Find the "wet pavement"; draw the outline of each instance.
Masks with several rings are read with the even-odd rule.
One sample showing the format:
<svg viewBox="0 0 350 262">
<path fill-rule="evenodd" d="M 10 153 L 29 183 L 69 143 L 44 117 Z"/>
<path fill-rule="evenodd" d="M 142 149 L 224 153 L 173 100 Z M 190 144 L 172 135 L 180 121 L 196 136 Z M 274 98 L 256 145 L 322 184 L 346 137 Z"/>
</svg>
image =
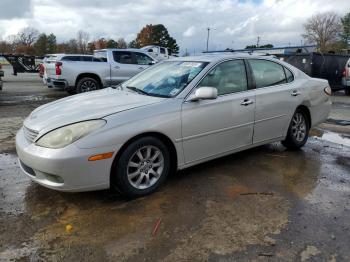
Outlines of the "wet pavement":
<svg viewBox="0 0 350 262">
<path fill-rule="evenodd" d="M 36 106 L 64 96 L 64 92 L 46 89 L 37 82 L 24 91 L 20 88 L 6 89 L 12 85 L 11 81 L 5 82 L 4 93 L 0 95 L 0 180 L 0 261 L 209 261 L 350 261 L 350 158 L 349 133 L 335 133 L 322 127 L 312 130 L 310 139 L 302 150 L 295 152 L 287 151 L 278 143 L 268 145 L 249 150 L 193 167 L 177 173 L 155 194 L 135 200 L 126 200 L 110 190 L 84 193 L 61 193 L 47 189 L 32 182 L 19 171 L 13 143 L 13 136 L 24 118 Z M 13 96 L 33 97 L 35 99 L 20 100 Z M 340 117 L 349 113 L 342 110 Z M 1 101 L 14 101 L 11 105 Z"/>
</svg>

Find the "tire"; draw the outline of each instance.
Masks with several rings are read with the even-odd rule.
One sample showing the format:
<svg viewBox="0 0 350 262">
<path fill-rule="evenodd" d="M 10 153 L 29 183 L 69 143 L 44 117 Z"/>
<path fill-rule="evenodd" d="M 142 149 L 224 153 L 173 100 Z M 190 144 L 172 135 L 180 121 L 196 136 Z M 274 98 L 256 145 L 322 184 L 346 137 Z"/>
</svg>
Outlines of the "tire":
<svg viewBox="0 0 350 262">
<path fill-rule="evenodd" d="M 76 94 L 76 90 L 72 89 L 66 89 L 67 93 L 71 95 L 72 95 Z"/>
<path fill-rule="evenodd" d="M 96 79 L 89 77 L 85 77 L 81 79 L 78 82 L 76 89 L 76 93 L 81 93 L 85 92 L 94 91 L 100 89 L 100 85 L 98 81 Z"/>
<path fill-rule="evenodd" d="M 309 133 L 310 125 L 307 115 L 304 110 L 298 109 L 297 109 L 294 114 L 290 123 L 287 134 L 286 139 L 281 143 L 288 149 L 293 150 L 297 150 L 304 146 L 307 141 Z"/>
<path fill-rule="evenodd" d="M 154 137 L 143 137 L 131 143 L 122 153 L 119 158 L 115 160 L 114 167 L 111 176 L 111 187 L 127 197 L 132 198 L 143 196 L 150 194 L 157 190 L 165 181 L 171 170 L 170 155 L 169 151 L 165 144 L 160 140 Z"/>
<path fill-rule="evenodd" d="M 345 94 L 349 96 L 350 96 L 350 86 L 346 88 L 345 89 Z"/>
</svg>

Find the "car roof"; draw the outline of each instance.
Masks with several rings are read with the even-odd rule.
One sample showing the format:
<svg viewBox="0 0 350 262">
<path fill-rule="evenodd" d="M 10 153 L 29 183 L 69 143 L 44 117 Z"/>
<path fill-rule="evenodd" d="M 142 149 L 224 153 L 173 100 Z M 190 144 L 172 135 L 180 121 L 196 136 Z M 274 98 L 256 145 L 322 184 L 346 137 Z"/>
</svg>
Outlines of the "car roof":
<svg viewBox="0 0 350 262">
<path fill-rule="evenodd" d="M 125 51 L 136 52 L 147 53 L 144 50 L 136 48 L 127 48 L 123 49 L 119 48 L 108 48 L 106 49 L 102 49 L 94 50 L 94 52 L 107 51 Z"/>
<path fill-rule="evenodd" d="M 258 55 L 246 53 L 231 53 L 227 52 L 229 53 L 215 53 L 205 54 L 196 56 L 178 57 L 169 59 L 172 61 L 192 61 L 213 62 L 217 62 L 223 60 L 233 58 L 231 59 L 244 58 L 255 58 L 259 59 L 264 58 L 271 60 L 275 60 L 277 59 L 271 56 L 262 55 Z"/>
</svg>

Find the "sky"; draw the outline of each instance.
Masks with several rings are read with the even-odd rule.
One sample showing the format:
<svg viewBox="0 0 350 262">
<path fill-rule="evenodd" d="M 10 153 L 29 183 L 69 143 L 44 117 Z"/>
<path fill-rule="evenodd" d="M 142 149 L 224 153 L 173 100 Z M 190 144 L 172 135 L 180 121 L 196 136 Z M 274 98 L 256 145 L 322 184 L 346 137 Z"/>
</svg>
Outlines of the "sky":
<svg viewBox="0 0 350 262">
<path fill-rule="evenodd" d="M 75 37 L 78 30 L 83 30 L 89 33 L 91 40 L 103 37 L 117 39 L 122 37 L 129 41 L 133 40 L 142 27 L 148 24 L 164 24 L 171 36 L 177 40 L 182 52 L 198 53 L 206 49 L 207 28 L 210 27 L 209 50 L 216 50 L 231 48 L 243 48 L 247 45 L 256 44 L 258 36 L 260 37 L 260 45 L 270 43 L 276 46 L 298 45 L 302 42 L 303 24 L 307 19 L 318 12 L 333 11 L 342 16 L 350 10 L 350 0 L 191 0 L 76 0 L 0 0 L 0 40 L 5 40 L 25 27 L 33 27 L 44 33 L 55 33 L 59 42 Z"/>
</svg>

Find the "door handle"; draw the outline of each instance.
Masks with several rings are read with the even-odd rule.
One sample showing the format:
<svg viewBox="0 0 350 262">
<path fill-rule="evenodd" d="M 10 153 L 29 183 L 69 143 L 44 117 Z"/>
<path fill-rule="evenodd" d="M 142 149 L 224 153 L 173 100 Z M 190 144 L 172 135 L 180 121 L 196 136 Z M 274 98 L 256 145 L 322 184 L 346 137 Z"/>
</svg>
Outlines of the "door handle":
<svg viewBox="0 0 350 262">
<path fill-rule="evenodd" d="M 118 66 L 114 66 L 115 69 L 120 69 L 120 67 Z"/>
<path fill-rule="evenodd" d="M 246 106 L 247 106 L 254 103 L 252 100 L 248 99 L 244 99 L 241 103 L 241 105 Z"/>
<path fill-rule="evenodd" d="M 297 96 L 301 94 L 302 93 L 296 90 L 294 90 L 291 94 L 291 96 Z"/>
</svg>

